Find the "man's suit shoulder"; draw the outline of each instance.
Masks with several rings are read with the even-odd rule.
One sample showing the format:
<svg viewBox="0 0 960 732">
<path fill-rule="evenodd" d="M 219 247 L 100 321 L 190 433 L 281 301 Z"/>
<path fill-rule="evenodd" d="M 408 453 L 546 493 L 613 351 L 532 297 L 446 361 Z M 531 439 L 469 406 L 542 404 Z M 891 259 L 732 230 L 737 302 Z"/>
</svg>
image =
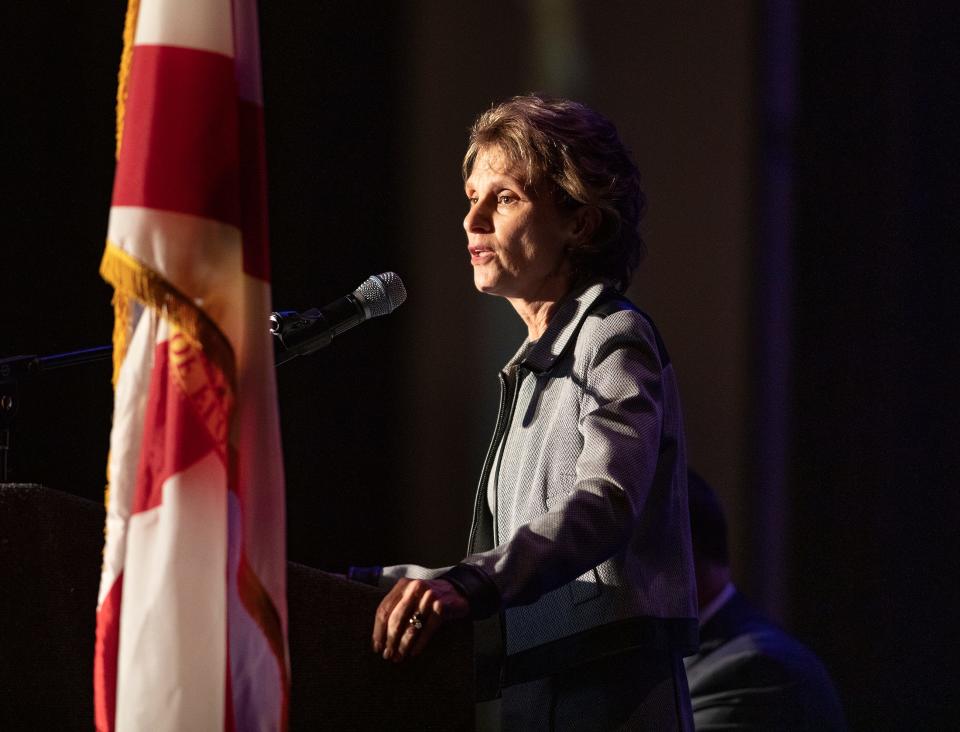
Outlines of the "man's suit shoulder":
<svg viewBox="0 0 960 732">
<path fill-rule="evenodd" d="M 712 631 L 705 633 L 699 654 L 687 660 L 687 674 L 697 730 L 721 729 L 798 729 L 845 730 L 842 710 L 830 677 L 823 664 L 811 650 L 777 626 L 751 610 L 739 595 L 724 617 L 723 610 L 703 629 Z"/>
</svg>

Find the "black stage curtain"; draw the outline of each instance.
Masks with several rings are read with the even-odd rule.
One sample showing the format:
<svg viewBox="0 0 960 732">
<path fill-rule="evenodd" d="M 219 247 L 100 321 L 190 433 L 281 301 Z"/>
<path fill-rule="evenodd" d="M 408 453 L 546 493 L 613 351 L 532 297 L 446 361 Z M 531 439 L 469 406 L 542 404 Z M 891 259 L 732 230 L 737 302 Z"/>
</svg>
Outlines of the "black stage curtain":
<svg viewBox="0 0 960 732">
<path fill-rule="evenodd" d="M 838 681 L 853 729 L 936 729 L 960 713 L 950 655 L 957 646 L 958 465 L 956 276 L 954 251 L 960 231 L 958 174 L 960 41 L 955 8 L 948 3 L 811 3 L 801 4 L 798 133 L 796 149 L 796 285 L 792 551 L 789 558 L 795 627 L 802 636 L 812 639 Z"/>
</svg>

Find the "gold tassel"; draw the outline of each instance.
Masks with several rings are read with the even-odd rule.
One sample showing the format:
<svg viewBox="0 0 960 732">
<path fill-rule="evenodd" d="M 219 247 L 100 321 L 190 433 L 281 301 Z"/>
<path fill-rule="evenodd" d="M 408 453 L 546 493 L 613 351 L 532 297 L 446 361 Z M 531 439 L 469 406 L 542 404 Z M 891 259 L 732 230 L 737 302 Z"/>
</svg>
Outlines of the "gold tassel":
<svg viewBox="0 0 960 732">
<path fill-rule="evenodd" d="M 116 111 L 116 157 L 119 158 L 124 124 L 125 109 L 128 92 L 128 82 L 133 53 L 135 36 L 139 10 L 139 0 L 129 0 L 123 34 L 123 48 L 118 75 L 118 81 Z"/>
<path fill-rule="evenodd" d="M 129 0 L 125 20 L 123 35 L 123 47 L 118 74 L 118 80 L 116 110 L 116 127 L 115 158 L 119 159 L 122 139 L 130 69 L 132 61 L 136 27 L 139 13 L 139 0 Z M 112 302 L 114 310 L 113 348 L 112 352 L 113 364 L 112 385 L 115 390 L 121 367 L 127 351 L 132 332 L 130 301 L 129 297 L 116 287 Z M 104 491 L 104 504 L 109 510 L 110 482 L 110 457 L 108 452 L 106 472 L 106 483 Z M 105 522 L 104 527 L 104 538 L 108 534 Z M 105 250 L 104 261 L 108 257 Z M 107 550 L 105 542 L 103 551 Z M 107 249 L 111 248 L 108 241 Z"/>
<path fill-rule="evenodd" d="M 100 275 L 115 288 L 114 306 L 115 311 L 114 349 L 115 380 L 125 356 L 127 344 L 132 335 L 129 309 L 133 298 L 156 310 L 164 318 L 178 326 L 206 355 L 221 371 L 231 388 L 236 394 L 236 380 L 235 359 L 232 347 L 227 338 L 205 312 L 158 274 L 109 241 L 100 266 Z"/>
<path fill-rule="evenodd" d="M 130 314 L 130 301 L 128 296 L 119 289 L 115 289 L 112 302 L 114 311 L 113 349 L 112 353 L 113 359 L 113 367 L 112 384 L 115 389 L 120 370 L 128 349 L 130 339 L 132 335 L 132 326 Z"/>
</svg>

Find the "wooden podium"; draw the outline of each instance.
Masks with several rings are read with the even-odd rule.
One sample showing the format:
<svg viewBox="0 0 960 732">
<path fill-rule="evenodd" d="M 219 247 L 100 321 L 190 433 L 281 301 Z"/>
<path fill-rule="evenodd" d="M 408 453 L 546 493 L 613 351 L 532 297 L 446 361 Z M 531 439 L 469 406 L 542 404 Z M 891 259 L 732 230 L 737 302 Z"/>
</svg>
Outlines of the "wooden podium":
<svg viewBox="0 0 960 732">
<path fill-rule="evenodd" d="M 0 730 L 90 730 L 93 726 L 92 684 L 95 614 L 103 540 L 104 509 L 98 504 L 35 484 L 0 484 Z M 422 656 L 398 666 L 383 661 L 370 650 L 371 621 L 382 592 L 302 565 L 288 564 L 288 601 L 292 679 L 290 730 L 473 730 L 473 703 L 472 629 L 467 622 L 444 627 Z"/>
</svg>

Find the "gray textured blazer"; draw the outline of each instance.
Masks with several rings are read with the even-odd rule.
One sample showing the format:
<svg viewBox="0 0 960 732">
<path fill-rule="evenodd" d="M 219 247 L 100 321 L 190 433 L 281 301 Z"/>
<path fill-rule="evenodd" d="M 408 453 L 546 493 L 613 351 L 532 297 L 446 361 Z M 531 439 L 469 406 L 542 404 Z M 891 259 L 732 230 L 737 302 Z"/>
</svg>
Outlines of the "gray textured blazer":
<svg viewBox="0 0 960 732">
<path fill-rule="evenodd" d="M 614 652 L 641 647 L 657 647 L 685 654 L 696 650 L 697 612 L 686 490 L 686 468 L 682 419 L 676 378 L 668 355 L 651 321 L 622 296 L 596 282 L 566 298 L 537 343 L 525 342 L 501 373 L 501 400 L 497 424 L 479 483 L 467 557 L 453 569 L 429 570 L 412 564 L 384 568 L 384 585 L 402 576 L 426 578 L 444 576 L 467 595 L 476 618 L 505 611 L 507 662 L 500 681 L 506 685 L 539 677 Z"/>
</svg>

